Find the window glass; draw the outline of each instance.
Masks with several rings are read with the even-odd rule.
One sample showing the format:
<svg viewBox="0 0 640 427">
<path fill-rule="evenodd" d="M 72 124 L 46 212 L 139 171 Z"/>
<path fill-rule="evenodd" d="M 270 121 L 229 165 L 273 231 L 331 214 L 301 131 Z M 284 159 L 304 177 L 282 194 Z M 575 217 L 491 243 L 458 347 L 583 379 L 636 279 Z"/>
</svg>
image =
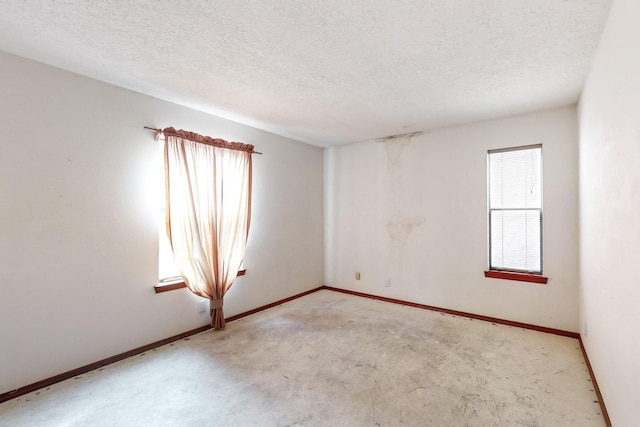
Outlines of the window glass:
<svg viewBox="0 0 640 427">
<path fill-rule="evenodd" d="M 158 218 L 159 234 L 159 281 L 162 282 L 177 280 L 181 280 L 181 275 L 174 259 L 173 253 L 166 230 L 166 193 L 165 180 L 164 157 L 164 141 L 162 138 L 159 145 L 159 157 L 158 192 L 159 196 L 158 198 L 159 214 Z"/>
<path fill-rule="evenodd" d="M 489 259 L 490 269 L 517 271 L 542 274 L 542 151 L 540 145 L 501 150 L 490 150 L 488 155 L 489 171 L 488 175 L 489 199 Z"/>
</svg>

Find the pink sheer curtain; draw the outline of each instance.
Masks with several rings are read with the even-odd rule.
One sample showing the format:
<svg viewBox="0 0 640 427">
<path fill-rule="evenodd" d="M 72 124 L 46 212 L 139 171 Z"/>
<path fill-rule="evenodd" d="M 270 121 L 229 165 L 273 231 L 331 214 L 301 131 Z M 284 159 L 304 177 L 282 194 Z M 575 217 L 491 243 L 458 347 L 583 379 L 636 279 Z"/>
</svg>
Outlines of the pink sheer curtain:
<svg viewBox="0 0 640 427">
<path fill-rule="evenodd" d="M 196 294 L 210 300 L 211 326 L 219 330 L 225 327 L 223 311 L 223 297 L 232 285 L 244 258 L 251 216 L 252 160 L 253 145 L 225 141 L 167 127 L 163 132 L 165 136 L 165 171 L 167 191 L 167 207 L 166 211 L 167 231 L 173 250 L 176 262 L 188 288 Z"/>
</svg>

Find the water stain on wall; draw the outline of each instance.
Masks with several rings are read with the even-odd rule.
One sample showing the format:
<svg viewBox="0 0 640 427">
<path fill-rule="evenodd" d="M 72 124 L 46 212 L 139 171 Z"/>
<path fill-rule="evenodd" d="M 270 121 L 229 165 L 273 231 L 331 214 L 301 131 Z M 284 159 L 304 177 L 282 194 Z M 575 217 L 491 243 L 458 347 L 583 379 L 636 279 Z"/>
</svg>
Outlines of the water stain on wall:
<svg viewBox="0 0 640 427">
<path fill-rule="evenodd" d="M 390 176 L 390 197 L 391 201 L 390 205 L 394 211 L 393 214 L 400 215 L 402 208 L 402 199 L 403 175 L 401 159 L 403 148 L 411 143 L 410 136 L 395 136 L 383 139 L 387 157 L 387 165 Z"/>
<path fill-rule="evenodd" d="M 410 217 L 402 217 L 395 215 L 390 222 L 386 224 L 386 227 L 390 240 L 394 242 L 398 242 L 402 244 L 406 243 L 412 230 L 416 227 L 422 224 L 425 220 L 425 218 L 420 216 Z"/>
<path fill-rule="evenodd" d="M 391 244 L 390 252 L 391 258 L 391 278 L 393 282 L 402 282 L 403 264 L 404 257 L 407 243 L 413 229 L 423 224 L 426 218 L 420 216 L 408 217 L 401 217 L 396 215 L 386 224 L 386 228 Z"/>
<path fill-rule="evenodd" d="M 410 137 L 404 136 L 406 137 L 393 137 L 384 140 L 385 147 L 387 155 L 389 172 L 392 172 L 399 165 L 402 152 L 404 146 L 411 144 Z"/>
<path fill-rule="evenodd" d="M 402 283 L 403 262 L 406 246 L 413 229 L 423 224 L 425 220 L 424 216 L 408 215 L 404 212 L 404 205 L 403 195 L 405 191 L 403 183 L 402 154 L 404 147 L 411 144 L 411 137 L 416 136 L 423 133 L 414 133 L 412 134 L 400 135 L 384 138 L 380 141 L 384 143 L 387 156 L 388 169 L 390 176 L 389 194 L 390 202 L 390 218 L 385 227 L 390 240 L 390 253 L 391 269 L 390 274 L 392 282 Z"/>
</svg>

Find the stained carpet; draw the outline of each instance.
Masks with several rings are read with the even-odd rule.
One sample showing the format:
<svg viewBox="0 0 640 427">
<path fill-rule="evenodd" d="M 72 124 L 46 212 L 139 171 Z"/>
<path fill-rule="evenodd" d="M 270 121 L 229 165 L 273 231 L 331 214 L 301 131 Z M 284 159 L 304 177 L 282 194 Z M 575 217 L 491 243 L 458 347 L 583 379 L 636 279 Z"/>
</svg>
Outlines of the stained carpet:
<svg viewBox="0 0 640 427">
<path fill-rule="evenodd" d="M 562 337 L 323 290 L 228 324 L 224 331 L 208 331 L 0 404 L 0 426 L 439 426 L 605 426 L 577 339 Z"/>
</svg>

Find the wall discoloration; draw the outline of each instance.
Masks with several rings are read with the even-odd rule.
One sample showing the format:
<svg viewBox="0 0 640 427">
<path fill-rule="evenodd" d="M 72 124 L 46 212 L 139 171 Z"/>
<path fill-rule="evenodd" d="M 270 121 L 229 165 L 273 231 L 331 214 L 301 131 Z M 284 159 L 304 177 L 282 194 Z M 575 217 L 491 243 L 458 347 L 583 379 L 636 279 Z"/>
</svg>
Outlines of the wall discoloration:
<svg viewBox="0 0 640 427">
<path fill-rule="evenodd" d="M 423 224 L 425 220 L 423 216 L 403 217 L 396 215 L 385 226 L 389 237 L 391 246 L 390 250 L 391 254 L 391 278 L 393 282 L 402 282 L 403 262 L 407 243 L 413 229 Z"/>
<path fill-rule="evenodd" d="M 393 175 L 393 171 L 396 170 L 399 163 L 403 148 L 405 145 L 409 145 L 411 143 L 410 138 L 405 136 L 391 139 L 384 140 L 385 147 L 387 155 L 389 172 L 390 171 Z"/>
<path fill-rule="evenodd" d="M 555 110 L 450 128 L 433 130 L 428 134 L 409 138 L 410 144 L 404 144 L 397 163 L 390 166 L 384 139 L 327 150 L 325 168 L 329 173 L 326 179 L 327 252 L 325 258 L 327 269 L 326 283 L 332 286 L 391 298 L 395 298 L 574 332 L 578 330 L 579 256 L 577 213 L 579 205 L 577 194 L 578 159 L 576 106 L 571 106 Z M 485 278 L 481 271 L 487 266 L 486 179 L 486 154 L 488 149 L 510 147 L 518 137 L 523 144 L 545 143 L 545 178 L 554 183 L 544 188 L 544 206 L 552 214 L 545 218 L 545 271 L 554 278 L 554 286 L 511 286 L 503 280 Z M 401 220 L 424 217 L 422 224 L 413 223 L 404 231 Z M 360 281 L 354 280 L 355 271 L 363 274 Z M 593 322 L 589 321 L 589 338 L 593 333 Z M 386 288 L 385 280 L 390 278 L 392 287 Z"/>
<path fill-rule="evenodd" d="M 387 166 L 390 174 L 389 191 L 389 197 L 390 201 L 388 214 L 390 218 L 385 226 L 390 242 L 390 277 L 393 283 L 402 284 L 403 261 L 405 249 L 410 236 L 414 228 L 418 227 L 425 222 L 424 216 L 409 215 L 405 214 L 405 201 L 403 196 L 406 189 L 403 183 L 402 155 L 404 147 L 411 144 L 411 138 L 422 134 L 422 132 L 392 136 L 379 140 L 384 143 L 387 157 Z"/>
<path fill-rule="evenodd" d="M 392 221 L 386 224 L 386 229 L 392 242 L 398 242 L 402 244 L 406 243 L 413 228 L 419 226 L 425 221 L 424 217 L 420 216 L 405 218 L 397 216 L 392 217 Z"/>
</svg>

